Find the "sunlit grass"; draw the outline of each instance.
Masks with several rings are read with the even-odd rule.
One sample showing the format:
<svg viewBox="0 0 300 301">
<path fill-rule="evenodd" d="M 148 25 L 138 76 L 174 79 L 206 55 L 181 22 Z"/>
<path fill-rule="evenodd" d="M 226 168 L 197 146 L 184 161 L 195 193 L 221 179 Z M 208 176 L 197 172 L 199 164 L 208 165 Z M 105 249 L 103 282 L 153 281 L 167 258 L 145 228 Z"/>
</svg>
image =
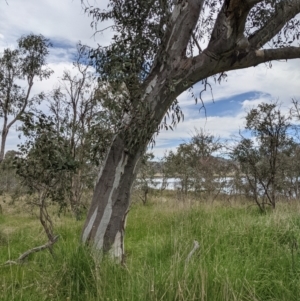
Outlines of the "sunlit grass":
<svg viewBox="0 0 300 301">
<path fill-rule="evenodd" d="M 31 255 L 23 265 L 4 266 L 0 267 L 0 300 L 92 300 L 199 300 L 203 301 L 220 300 L 287 300 L 300 300 L 300 255 L 298 247 L 300 240 L 300 208 L 298 204 L 280 204 L 275 211 L 262 214 L 253 206 L 216 202 L 212 205 L 195 202 L 180 203 L 173 200 L 158 197 L 145 206 L 137 204 L 132 207 L 128 219 L 125 244 L 126 248 L 126 262 L 124 266 L 116 265 L 106 258 L 99 264 L 88 249 L 80 245 L 80 234 L 83 221 L 77 222 L 69 216 L 58 217 L 54 208 L 52 213 L 56 224 L 55 233 L 60 234 L 60 239 L 54 247 L 55 257 L 46 251 Z M 4 204 L 3 214 L 0 218 L 0 263 L 17 258 L 23 251 L 46 242 L 46 237 L 36 217 Z M 193 246 L 194 239 L 199 242 L 200 246 L 186 265 L 186 259 Z"/>
</svg>

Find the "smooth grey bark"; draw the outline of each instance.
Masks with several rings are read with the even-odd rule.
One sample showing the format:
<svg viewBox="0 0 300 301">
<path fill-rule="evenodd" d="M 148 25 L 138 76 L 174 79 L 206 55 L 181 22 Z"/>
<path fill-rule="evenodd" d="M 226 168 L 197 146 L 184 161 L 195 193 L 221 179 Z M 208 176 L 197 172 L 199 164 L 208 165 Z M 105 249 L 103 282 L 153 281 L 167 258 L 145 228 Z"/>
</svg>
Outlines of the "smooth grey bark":
<svg viewBox="0 0 300 301">
<path fill-rule="evenodd" d="M 141 86 L 141 101 L 148 103 L 151 110 L 151 120 L 155 130 L 159 125 L 169 107 L 177 96 L 196 83 L 213 75 L 226 71 L 245 68 L 273 60 L 300 58 L 300 47 L 261 50 L 261 41 L 265 42 L 275 36 L 283 26 L 282 21 L 295 16 L 300 12 L 300 0 L 285 1 L 280 2 L 286 7 L 275 12 L 266 26 L 255 33 L 248 39 L 243 35 L 246 19 L 250 10 L 259 0 L 225 0 L 221 10 L 217 17 L 208 47 L 195 57 L 186 57 L 186 48 L 196 25 L 204 2 L 203 0 L 185 0 L 175 5 L 163 40 L 149 75 Z M 94 246 L 96 249 L 108 252 L 120 262 L 124 254 L 124 234 L 125 222 L 128 211 L 130 198 L 130 190 L 136 174 L 136 166 L 147 145 L 148 141 L 141 141 L 136 148 L 128 152 L 126 142 L 126 130 L 116 136 L 112 143 L 111 147 L 101 171 L 96 185 L 92 202 L 82 233 L 82 241 Z M 126 124 L 132 129 L 138 130 L 138 125 L 133 121 Z M 272 22 L 272 26 L 267 25 Z"/>
<path fill-rule="evenodd" d="M 5 150 L 5 146 L 8 132 L 7 127 L 7 116 L 4 116 L 4 120 L 2 128 L 1 136 L 1 140 L 0 157 L 0 163 L 4 160 Z"/>
</svg>

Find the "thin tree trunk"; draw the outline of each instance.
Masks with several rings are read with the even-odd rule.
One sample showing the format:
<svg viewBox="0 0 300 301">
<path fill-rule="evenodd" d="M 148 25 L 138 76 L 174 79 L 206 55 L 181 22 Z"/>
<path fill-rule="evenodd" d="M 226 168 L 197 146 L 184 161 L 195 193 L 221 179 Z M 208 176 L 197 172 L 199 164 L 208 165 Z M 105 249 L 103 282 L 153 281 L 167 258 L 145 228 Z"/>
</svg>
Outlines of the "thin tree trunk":
<svg viewBox="0 0 300 301">
<path fill-rule="evenodd" d="M 72 212 L 77 221 L 81 219 L 81 199 L 83 191 L 82 180 L 81 176 L 82 172 L 83 171 L 79 170 L 78 173 L 71 175 L 71 187 L 69 197 L 70 204 Z"/>
<path fill-rule="evenodd" d="M 1 139 L 0 156 L 0 163 L 3 161 L 5 153 L 5 147 L 7 136 L 11 127 L 16 121 L 20 119 L 20 118 L 23 114 L 27 106 L 31 90 L 33 83 L 33 77 L 31 77 L 28 81 L 28 88 L 24 102 L 20 110 L 10 122 L 8 124 L 8 117 L 9 111 L 7 107 L 8 106 L 8 102 L 5 103 L 6 108 L 4 111 L 4 121 L 2 129 Z"/>
<path fill-rule="evenodd" d="M 0 157 L 0 163 L 4 160 L 5 152 L 5 148 L 8 131 L 7 126 L 7 116 L 4 117 L 4 122 L 1 135 L 1 140 Z"/>
</svg>

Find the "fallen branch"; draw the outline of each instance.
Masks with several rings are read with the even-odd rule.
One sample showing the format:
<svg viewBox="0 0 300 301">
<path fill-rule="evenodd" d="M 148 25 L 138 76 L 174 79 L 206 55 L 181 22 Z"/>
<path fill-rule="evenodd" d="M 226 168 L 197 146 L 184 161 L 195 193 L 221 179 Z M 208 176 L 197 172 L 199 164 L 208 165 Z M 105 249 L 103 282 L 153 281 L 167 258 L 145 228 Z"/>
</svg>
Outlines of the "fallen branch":
<svg viewBox="0 0 300 301">
<path fill-rule="evenodd" d="M 7 265 L 18 264 L 22 264 L 24 261 L 30 254 L 35 253 L 41 251 L 45 249 L 51 249 L 54 243 L 56 243 L 59 237 L 59 235 L 56 236 L 52 239 L 54 240 L 49 241 L 45 244 L 28 250 L 19 256 L 15 261 L 9 260 L 5 262 L 2 266 Z"/>
</svg>

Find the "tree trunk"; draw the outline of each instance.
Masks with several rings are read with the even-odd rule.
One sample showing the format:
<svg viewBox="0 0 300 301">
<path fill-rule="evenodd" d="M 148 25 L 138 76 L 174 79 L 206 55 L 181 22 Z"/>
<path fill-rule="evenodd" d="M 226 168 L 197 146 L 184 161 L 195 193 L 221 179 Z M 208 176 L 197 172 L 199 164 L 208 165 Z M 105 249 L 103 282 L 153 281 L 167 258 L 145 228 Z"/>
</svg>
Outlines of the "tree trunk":
<svg viewBox="0 0 300 301">
<path fill-rule="evenodd" d="M 0 157 L 0 163 L 4 160 L 5 152 L 5 146 L 8 132 L 7 125 L 7 116 L 4 116 L 4 122 L 1 135 L 1 140 Z"/>
<path fill-rule="evenodd" d="M 126 217 L 129 209 L 131 188 L 136 175 L 135 168 L 144 151 L 137 151 L 136 154 L 132 154 L 127 151 L 122 137 L 117 135 L 114 139 L 104 164 L 100 172 L 96 185 L 92 202 L 82 234 L 82 241 L 91 245 L 96 249 L 110 254 L 116 261 L 121 262 L 124 256 L 124 232 Z"/>
<path fill-rule="evenodd" d="M 71 183 L 71 187 L 69 197 L 70 204 L 71 210 L 76 220 L 80 220 L 82 212 L 81 207 L 81 199 L 83 191 L 83 187 L 82 183 L 83 181 L 81 176 L 82 172 L 79 168 L 79 170 L 76 174 L 72 174 L 70 179 Z"/>
<path fill-rule="evenodd" d="M 5 150 L 5 144 L 6 140 L 4 135 L 3 134 L 2 132 L 1 138 L 1 142 L 0 157 L 0 163 L 4 160 Z"/>
</svg>

